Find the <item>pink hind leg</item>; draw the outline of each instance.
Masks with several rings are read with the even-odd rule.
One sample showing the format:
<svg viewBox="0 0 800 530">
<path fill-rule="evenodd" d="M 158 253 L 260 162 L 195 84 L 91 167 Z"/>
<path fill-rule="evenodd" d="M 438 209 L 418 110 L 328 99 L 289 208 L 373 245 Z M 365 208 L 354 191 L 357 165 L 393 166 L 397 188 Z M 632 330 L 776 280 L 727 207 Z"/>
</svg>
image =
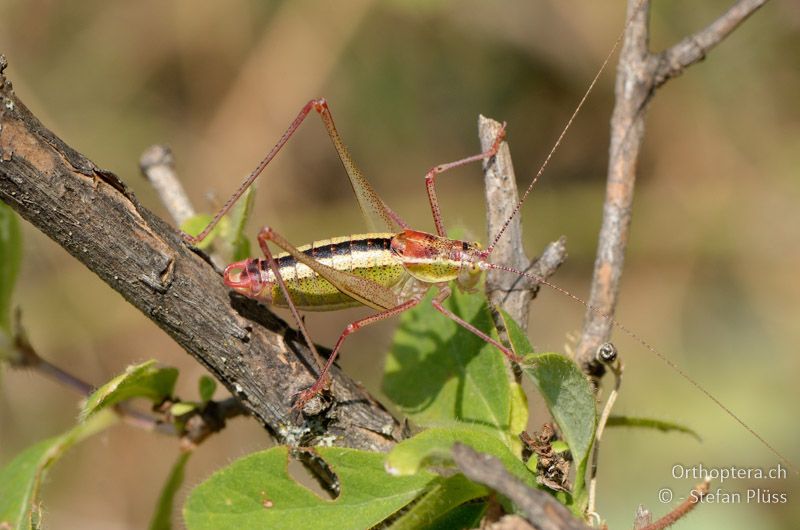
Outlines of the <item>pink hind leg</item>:
<svg viewBox="0 0 800 530">
<path fill-rule="evenodd" d="M 362 209 L 372 214 L 371 219 L 381 219 L 383 225 L 390 226 L 393 221 L 404 228 L 408 225 L 395 213 L 385 206 L 356 165 L 340 136 L 335 126 L 328 104 L 324 98 L 317 98 L 307 102 L 274 146 L 251 173 L 245 178 L 234 193 L 214 216 L 207 226 L 196 237 L 183 233 L 183 238 L 192 245 L 204 240 L 221 219 L 253 183 L 266 167 L 294 134 L 313 109 L 319 115 L 347 173 Z"/>
</svg>

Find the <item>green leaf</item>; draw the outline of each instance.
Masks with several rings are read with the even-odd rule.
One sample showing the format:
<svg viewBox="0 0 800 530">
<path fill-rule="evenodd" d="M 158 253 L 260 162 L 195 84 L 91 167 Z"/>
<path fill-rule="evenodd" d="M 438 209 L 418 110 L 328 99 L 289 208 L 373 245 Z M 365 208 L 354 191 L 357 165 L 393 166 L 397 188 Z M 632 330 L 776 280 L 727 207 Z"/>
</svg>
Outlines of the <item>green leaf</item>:
<svg viewBox="0 0 800 530">
<path fill-rule="evenodd" d="M 288 448 L 282 446 L 249 455 L 218 471 L 192 491 L 184 507 L 184 519 L 188 530 L 263 528 L 312 528 L 316 530 L 350 528 L 369 528 L 379 523 L 405 506 L 424 491 L 435 476 L 425 472 L 405 477 L 388 476 L 383 467 L 384 454 L 334 447 L 319 447 L 316 452 L 327 464 L 338 479 L 340 495 L 334 500 L 321 498 L 288 475 Z"/>
<path fill-rule="evenodd" d="M 243 260 L 251 256 L 250 244 L 244 233 L 246 223 L 251 213 L 254 201 L 255 191 L 255 186 L 250 186 L 246 191 L 244 195 L 233 208 L 228 216 L 229 222 L 221 233 L 223 238 L 230 247 L 230 253 L 233 262 Z"/>
<path fill-rule="evenodd" d="M 695 438 L 700 443 L 702 440 L 698 433 L 694 430 L 686 426 L 674 422 L 649 418 L 621 416 L 609 416 L 605 426 L 610 427 L 628 427 L 654 429 L 664 432 L 669 432 L 673 431 L 687 434 Z"/>
<path fill-rule="evenodd" d="M 12 330 L 12 323 L 11 319 L 12 311 L 11 300 L 21 260 L 22 246 L 18 219 L 12 209 L 4 203 L 0 203 L 0 360 L 4 357 L 11 344 Z"/>
<path fill-rule="evenodd" d="M 177 417 L 182 416 L 191 412 L 198 408 L 198 404 L 191 402 L 179 402 L 171 405 L 169 411 L 172 416 Z"/>
<path fill-rule="evenodd" d="M 386 362 L 383 391 L 408 416 L 420 425 L 435 425 L 455 420 L 488 426 L 501 431 L 509 446 L 513 446 L 516 433 L 511 433 L 511 396 L 510 383 L 502 352 L 457 324 L 434 309 L 431 304 L 431 292 L 415 309 L 403 314 Z M 496 337 L 489 312 L 482 296 L 464 294 L 455 289 L 445 306 L 474 326 Z"/>
<path fill-rule="evenodd" d="M 517 436 L 527 428 L 529 413 L 527 397 L 519 384 L 515 383 L 511 383 L 510 390 L 511 397 L 510 434 L 514 435 L 515 447 L 521 449 L 521 442 Z M 505 327 L 512 349 L 516 355 L 523 357 L 533 352 L 533 348 L 530 343 L 526 334 L 513 318 L 505 311 L 501 308 L 498 308 L 503 327 Z"/>
<path fill-rule="evenodd" d="M 116 415 L 109 411 L 94 416 L 63 434 L 40 442 L 28 448 L 18 455 L 0 471 L 0 528 L 12 528 L 16 530 L 38 528 L 41 523 L 41 501 L 39 497 L 41 485 L 48 470 L 73 445 L 115 423 L 118 419 Z"/>
<path fill-rule="evenodd" d="M 429 527 L 429 523 L 436 520 L 443 514 L 449 513 L 455 508 L 468 501 L 488 495 L 487 488 L 471 481 L 461 474 L 450 477 L 441 479 L 434 483 L 421 498 L 389 527 L 392 530 L 417 530 Z M 446 528 L 454 528 L 454 526 L 447 526 Z"/>
<path fill-rule="evenodd" d="M 594 395 L 586 378 L 573 361 L 557 353 L 543 353 L 545 354 L 527 356 L 522 367 L 524 372 L 531 378 L 543 397 L 552 415 L 571 450 L 574 460 L 577 464 L 575 483 L 573 494 L 576 498 L 583 494 L 586 465 L 596 426 L 596 411 Z"/>
<path fill-rule="evenodd" d="M 519 434 L 523 432 L 527 427 L 529 414 L 527 397 L 521 385 L 513 382 L 510 386 L 511 404 L 510 424 L 509 433 L 513 435 L 516 434 L 514 446 L 515 452 L 521 449 L 522 442 L 519 438 Z"/>
<path fill-rule="evenodd" d="M 198 384 L 198 389 L 201 402 L 205 404 L 212 399 L 217 387 L 217 384 L 215 380 L 209 376 L 205 375 L 200 377 Z"/>
<path fill-rule="evenodd" d="M 211 222 L 212 216 L 205 214 L 197 214 L 184 221 L 179 228 L 185 233 L 192 236 L 196 236 L 200 234 L 203 229 Z M 214 241 L 223 231 L 227 230 L 227 225 L 230 221 L 224 216 L 220 221 L 208 235 L 204 240 L 196 244 L 197 248 L 202 249 L 206 249 L 210 247 Z"/>
<path fill-rule="evenodd" d="M 505 311 L 501 308 L 499 308 L 500 317 L 507 331 L 508 336 L 512 349 L 516 355 L 523 357 L 534 352 L 534 349 L 530 343 L 526 334 L 515 320 Z"/>
<path fill-rule="evenodd" d="M 424 524 L 419 527 L 422 530 L 445 530 L 478 528 L 485 512 L 487 507 L 487 502 L 473 502 L 464 504 L 453 509 L 427 524 Z"/>
<path fill-rule="evenodd" d="M 173 466 L 159 497 L 155 512 L 149 526 L 149 530 L 170 530 L 175 496 L 184 481 L 185 467 L 192 452 L 184 452 L 179 455 L 177 460 Z"/>
<path fill-rule="evenodd" d="M 156 361 L 150 360 L 138 365 L 129 366 L 124 373 L 116 377 L 101 387 L 88 397 L 80 413 L 80 418 L 85 419 L 96 411 L 134 397 L 142 397 L 157 403 L 168 397 L 171 397 L 178 374 L 178 370 L 174 368 L 156 368 Z"/>
<path fill-rule="evenodd" d="M 386 468 L 390 473 L 398 475 L 412 475 L 429 466 L 439 467 L 452 465 L 452 447 L 457 441 L 468 445 L 477 451 L 493 455 L 502 461 L 507 470 L 532 487 L 538 487 L 535 477 L 515 454 L 498 438 L 496 430 L 476 425 L 455 424 L 449 427 L 441 427 L 428 429 L 396 445 L 386 458 Z"/>
</svg>

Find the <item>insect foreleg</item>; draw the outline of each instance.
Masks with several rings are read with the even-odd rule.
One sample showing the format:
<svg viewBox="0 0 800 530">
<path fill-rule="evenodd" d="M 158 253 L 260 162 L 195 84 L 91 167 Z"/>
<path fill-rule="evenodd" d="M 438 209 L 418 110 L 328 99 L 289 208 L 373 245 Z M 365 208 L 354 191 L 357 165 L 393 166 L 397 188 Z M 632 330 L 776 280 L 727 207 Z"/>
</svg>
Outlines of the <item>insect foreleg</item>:
<svg viewBox="0 0 800 530">
<path fill-rule="evenodd" d="M 296 323 L 306 343 L 313 354 L 318 367 L 324 372 L 323 363 L 322 358 L 318 352 L 306 329 L 305 325 L 294 303 L 291 298 L 287 287 L 280 273 L 279 267 L 270 250 L 267 244 L 262 244 L 261 247 L 265 257 L 267 259 L 269 266 L 272 271 Z M 262 240 L 259 234 L 259 242 Z"/>
<path fill-rule="evenodd" d="M 505 137 L 505 124 L 503 124 L 493 144 L 490 149 L 480 154 L 461 159 L 456 161 L 436 166 L 428 171 L 425 177 L 425 184 L 436 228 L 437 234 L 442 237 L 447 237 L 446 231 L 443 224 L 442 218 L 437 196 L 435 190 L 435 176 L 446 171 L 460 166 L 490 158 L 496 154 L 502 141 Z"/>
<path fill-rule="evenodd" d="M 521 362 L 522 358 L 518 356 L 506 347 L 469 323 L 465 321 L 447 309 L 442 305 L 443 301 L 450 296 L 451 290 L 449 286 L 445 285 L 439 287 L 439 292 L 433 300 L 432 304 L 434 308 L 458 324 L 482 339 L 498 348 L 504 354 L 513 362 Z"/>
</svg>

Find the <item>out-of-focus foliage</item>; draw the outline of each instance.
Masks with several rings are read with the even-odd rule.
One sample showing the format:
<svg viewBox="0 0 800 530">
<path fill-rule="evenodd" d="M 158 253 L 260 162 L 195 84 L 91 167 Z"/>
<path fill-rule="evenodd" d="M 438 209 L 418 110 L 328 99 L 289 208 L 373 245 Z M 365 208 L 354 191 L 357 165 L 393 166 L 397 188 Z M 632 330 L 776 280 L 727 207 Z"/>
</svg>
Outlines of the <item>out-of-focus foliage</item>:
<svg viewBox="0 0 800 530">
<path fill-rule="evenodd" d="M 11 299 L 17 277 L 22 255 L 22 246 L 19 225 L 16 215 L 6 204 L 0 202 L 0 359 L 4 359 L 11 355 L 12 329 L 12 306 Z"/>
<path fill-rule="evenodd" d="M 0 469 L 0 519 L 7 527 L 17 530 L 29 530 L 40 528 L 42 524 L 42 510 L 41 487 L 51 466 L 61 459 L 65 452 L 77 443 L 114 423 L 117 418 L 113 413 L 107 412 L 103 414 L 98 414 L 74 427 L 65 433 L 32 445 Z"/>
</svg>

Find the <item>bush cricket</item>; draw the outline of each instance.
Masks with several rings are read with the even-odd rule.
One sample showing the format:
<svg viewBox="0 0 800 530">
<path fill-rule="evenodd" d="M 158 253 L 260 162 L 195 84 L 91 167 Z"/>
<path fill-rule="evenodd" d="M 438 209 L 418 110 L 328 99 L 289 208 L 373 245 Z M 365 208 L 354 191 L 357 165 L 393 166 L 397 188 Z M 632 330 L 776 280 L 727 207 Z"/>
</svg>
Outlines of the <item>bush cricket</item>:
<svg viewBox="0 0 800 530">
<path fill-rule="evenodd" d="M 483 271 L 500 270 L 523 276 L 560 292 L 607 319 L 616 327 L 663 361 L 715 403 L 729 416 L 741 425 L 784 462 L 791 463 L 726 406 L 648 342 L 610 316 L 587 304 L 584 300 L 536 275 L 490 261 L 491 254 L 512 218 L 519 210 L 553 155 L 621 41 L 621 33 L 551 150 L 503 227 L 486 248 L 475 242 L 447 238 L 435 187 L 436 177 L 445 171 L 471 163 L 491 159 L 497 152 L 506 132 L 503 128 L 488 151 L 433 167 L 425 176 L 425 185 L 436 230 L 436 234 L 414 230 L 381 199 L 355 164 L 337 130 L 325 98 L 313 99 L 306 103 L 275 145 L 197 236 L 182 234 L 190 245 L 203 241 L 257 178 L 313 111 L 319 115 L 344 167 L 370 231 L 363 234 L 319 240 L 297 248 L 269 226 L 262 227 L 257 238 L 265 258 L 250 258 L 228 265 L 224 272 L 224 284 L 245 296 L 290 310 L 299 330 L 319 364 L 319 375 L 314 384 L 297 395 L 295 407 L 299 409 L 325 389 L 329 381 L 328 373 L 347 337 L 361 328 L 399 314 L 419 304 L 430 287 L 437 290 L 431 304 L 443 315 L 497 348 L 513 363 L 521 360 L 513 351 L 451 312 L 442 305 L 451 292 L 450 282 L 455 281 L 459 289 L 475 288 Z M 348 324 L 340 335 L 327 361 L 324 365 L 298 311 L 330 311 L 364 305 L 378 312 Z M 275 256 L 269 248 L 269 241 L 281 248 L 283 253 Z"/>
</svg>

